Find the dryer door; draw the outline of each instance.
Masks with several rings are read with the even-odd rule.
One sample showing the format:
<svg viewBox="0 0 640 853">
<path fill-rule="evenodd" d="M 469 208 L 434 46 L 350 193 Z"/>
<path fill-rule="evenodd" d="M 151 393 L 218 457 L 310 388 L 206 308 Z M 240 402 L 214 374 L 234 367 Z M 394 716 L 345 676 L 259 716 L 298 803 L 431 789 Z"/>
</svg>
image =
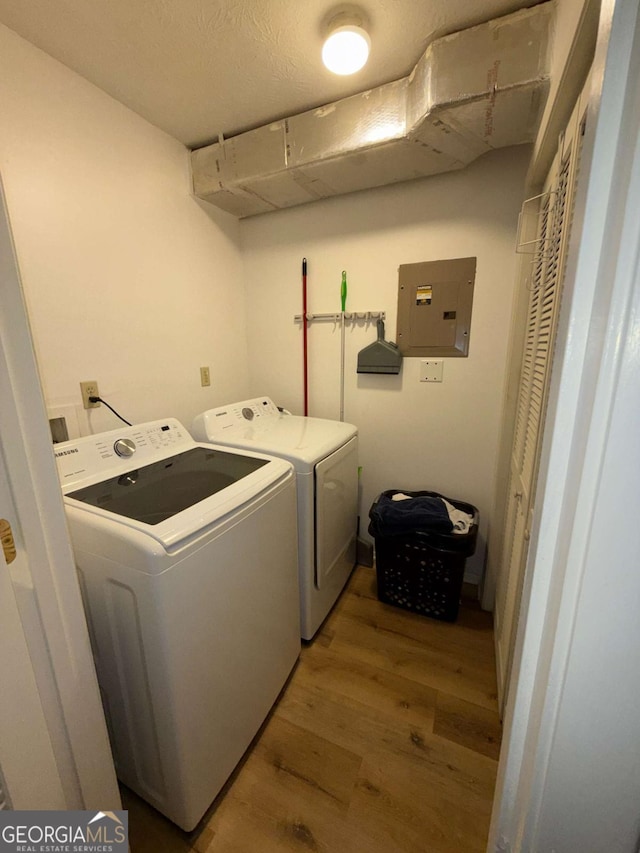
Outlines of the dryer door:
<svg viewBox="0 0 640 853">
<path fill-rule="evenodd" d="M 315 535 L 316 546 L 315 561 L 315 584 L 320 589 L 325 588 L 333 580 L 333 576 L 346 568 L 350 571 L 355 562 L 357 514 L 358 471 L 357 436 L 348 442 L 316 465 L 315 470 Z"/>
</svg>

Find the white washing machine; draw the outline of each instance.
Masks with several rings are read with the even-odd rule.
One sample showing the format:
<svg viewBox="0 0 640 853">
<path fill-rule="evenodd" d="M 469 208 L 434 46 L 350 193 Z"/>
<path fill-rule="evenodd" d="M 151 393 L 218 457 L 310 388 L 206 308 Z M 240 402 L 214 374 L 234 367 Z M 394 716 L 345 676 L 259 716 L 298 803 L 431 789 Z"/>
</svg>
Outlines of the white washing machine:
<svg viewBox="0 0 640 853">
<path fill-rule="evenodd" d="M 311 640 L 332 607 L 345 584 L 355 563 L 358 489 L 358 447 L 357 428 L 351 424 L 323 419 L 297 416 L 281 412 L 269 397 L 262 397 L 208 410 L 193 421 L 192 433 L 196 439 L 270 454 L 290 461 L 296 469 L 298 502 L 298 541 L 302 639 Z"/>
<path fill-rule="evenodd" d="M 182 828 L 189 831 L 197 824 L 251 742 L 290 674 L 300 651 L 298 591 L 295 475 L 290 463 L 255 453 L 197 444 L 178 421 L 172 419 L 124 428 L 54 446 L 118 776 L 122 781 Z"/>
</svg>

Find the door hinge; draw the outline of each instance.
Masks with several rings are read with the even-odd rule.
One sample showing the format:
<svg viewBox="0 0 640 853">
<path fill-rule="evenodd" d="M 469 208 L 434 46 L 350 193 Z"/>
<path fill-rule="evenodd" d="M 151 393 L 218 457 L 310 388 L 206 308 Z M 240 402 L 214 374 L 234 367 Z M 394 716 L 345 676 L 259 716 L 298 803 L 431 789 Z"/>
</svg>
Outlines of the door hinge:
<svg viewBox="0 0 640 853">
<path fill-rule="evenodd" d="M 5 519 L 0 519 L 0 539 L 6 563 L 9 564 L 16 558 L 16 548 L 10 523 Z"/>
</svg>

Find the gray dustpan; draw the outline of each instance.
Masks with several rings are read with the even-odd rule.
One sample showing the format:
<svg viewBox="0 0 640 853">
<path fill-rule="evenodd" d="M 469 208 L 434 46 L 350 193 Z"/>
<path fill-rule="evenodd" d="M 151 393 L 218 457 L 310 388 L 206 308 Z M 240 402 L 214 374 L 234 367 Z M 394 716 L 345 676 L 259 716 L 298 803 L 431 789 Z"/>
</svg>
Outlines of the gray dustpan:
<svg viewBox="0 0 640 853">
<path fill-rule="evenodd" d="M 384 340 L 384 323 L 383 319 L 377 319 L 377 325 L 378 339 L 374 342 L 359 352 L 357 363 L 357 373 L 390 374 L 399 374 L 403 357 L 396 344 Z"/>
</svg>

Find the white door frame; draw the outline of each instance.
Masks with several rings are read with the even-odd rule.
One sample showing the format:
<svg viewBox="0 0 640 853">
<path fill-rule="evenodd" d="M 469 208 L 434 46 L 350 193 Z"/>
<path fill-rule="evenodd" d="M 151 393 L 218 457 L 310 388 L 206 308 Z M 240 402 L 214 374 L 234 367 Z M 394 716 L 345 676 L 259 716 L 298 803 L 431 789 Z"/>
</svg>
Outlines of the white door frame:
<svg viewBox="0 0 640 853">
<path fill-rule="evenodd" d="M 0 317 L 0 449 L 6 469 L 18 558 L 8 566 L 0 559 L 0 571 L 7 573 L 17 605 L 23 637 L 14 637 L 16 643 L 26 643 L 62 789 L 62 800 L 68 809 L 119 809 L 120 800 L 70 543 L 45 409 L 2 187 L 0 181 L 0 285 L 3 299 Z M 28 797 L 8 789 L 13 808 L 30 808 Z M 38 808 L 59 808 L 61 799 L 53 794 L 48 807 L 38 798 Z M 3 739 L 18 734 L 3 731 Z"/>
<path fill-rule="evenodd" d="M 640 15 L 637 0 L 604 0 L 602 11 L 572 237 L 570 244 L 534 520 L 514 662 L 488 850 L 522 852 L 554 850 L 558 853 L 637 850 L 639 817 L 640 671 L 637 660 L 640 641 L 638 548 L 640 521 L 639 449 L 640 355 Z M 611 521 L 623 509 L 629 523 L 603 530 L 603 517 Z M 576 701 L 579 665 L 591 684 Z M 593 589 L 601 596 L 601 612 L 593 606 Z M 618 503 L 612 502 L 610 485 L 614 476 Z M 587 731 L 591 739 L 581 745 L 577 734 Z M 593 672 L 584 659 L 588 649 L 593 656 Z M 582 630 L 588 615 L 592 636 Z M 594 561 L 604 548 L 609 559 Z"/>
<path fill-rule="evenodd" d="M 8 478 L 2 452 L 0 454 L 0 517 L 12 527 L 10 533 L 5 533 L 5 549 L 0 550 L 0 686 L 0 790 L 0 808 L 65 808 L 64 790 L 50 740 L 45 711 L 42 705 L 16 600 L 11 576 L 18 568 L 12 564 L 27 560 L 27 554 L 22 545 L 17 516 L 8 484 Z M 17 548 L 11 548 L 11 533 L 17 542 Z"/>
</svg>

